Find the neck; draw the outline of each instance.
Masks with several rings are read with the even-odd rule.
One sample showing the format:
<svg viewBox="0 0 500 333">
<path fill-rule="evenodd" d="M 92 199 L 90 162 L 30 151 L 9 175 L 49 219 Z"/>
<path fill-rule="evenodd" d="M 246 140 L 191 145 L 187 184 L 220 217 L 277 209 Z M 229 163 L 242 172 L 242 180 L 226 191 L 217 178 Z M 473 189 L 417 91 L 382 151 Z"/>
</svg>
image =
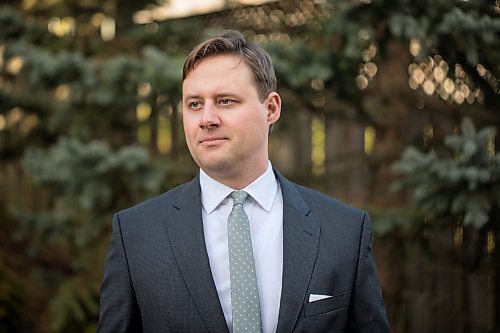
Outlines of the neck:
<svg viewBox="0 0 500 333">
<path fill-rule="evenodd" d="M 213 179 L 231 188 L 236 190 L 240 190 L 246 187 L 266 172 L 268 164 L 268 160 L 266 160 L 265 163 L 260 163 L 260 165 L 256 166 L 255 165 L 245 170 L 240 170 L 231 174 L 219 174 L 205 170 L 203 171 Z"/>
</svg>

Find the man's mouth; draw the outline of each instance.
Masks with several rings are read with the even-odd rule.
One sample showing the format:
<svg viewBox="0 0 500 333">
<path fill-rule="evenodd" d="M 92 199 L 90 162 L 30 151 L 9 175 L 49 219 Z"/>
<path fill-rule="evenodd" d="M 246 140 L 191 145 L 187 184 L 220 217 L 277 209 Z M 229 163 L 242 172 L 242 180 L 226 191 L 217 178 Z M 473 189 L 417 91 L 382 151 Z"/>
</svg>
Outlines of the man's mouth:
<svg viewBox="0 0 500 333">
<path fill-rule="evenodd" d="M 219 144 L 227 140 L 227 138 L 225 137 L 221 137 L 217 136 L 219 137 L 210 137 L 204 138 L 199 141 L 200 144 L 204 146 L 210 146 Z"/>
</svg>

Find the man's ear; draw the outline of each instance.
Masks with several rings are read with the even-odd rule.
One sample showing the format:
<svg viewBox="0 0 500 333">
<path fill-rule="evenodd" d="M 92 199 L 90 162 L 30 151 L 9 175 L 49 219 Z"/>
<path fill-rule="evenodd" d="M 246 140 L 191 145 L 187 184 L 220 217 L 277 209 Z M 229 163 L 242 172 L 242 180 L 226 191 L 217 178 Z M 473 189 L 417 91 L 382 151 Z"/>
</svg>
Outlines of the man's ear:
<svg viewBox="0 0 500 333">
<path fill-rule="evenodd" d="M 265 101 L 265 103 L 267 110 L 267 116 L 268 124 L 272 125 L 273 124 L 279 120 L 281 113 L 281 99 L 278 93 L 276 92 L 270 92 Z"/>
</svg>

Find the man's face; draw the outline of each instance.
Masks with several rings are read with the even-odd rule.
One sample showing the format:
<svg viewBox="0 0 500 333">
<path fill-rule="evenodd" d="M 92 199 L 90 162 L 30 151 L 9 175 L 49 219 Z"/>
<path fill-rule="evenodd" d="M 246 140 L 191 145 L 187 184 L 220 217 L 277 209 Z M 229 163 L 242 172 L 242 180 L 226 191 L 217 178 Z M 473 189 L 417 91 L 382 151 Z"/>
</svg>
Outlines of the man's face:
<svg viewBox="0 0 500 333">
<path fill-rule="evenodd" d="M 270 125 L 279 119 L 281 102 L 277 93 L 270 93 L 262 103 L 259 98 L 252 74 L 247 64 L 239 57 L 235 55 L 216 55 L 204 59 L 188 74 L 183 83 L 183 122 L 187 145 L 194 160 L 208 175 L 220 181 L 252 177 L 257 177 L 267 168 L 268 154 L 268 131 Z"/>
</svg>

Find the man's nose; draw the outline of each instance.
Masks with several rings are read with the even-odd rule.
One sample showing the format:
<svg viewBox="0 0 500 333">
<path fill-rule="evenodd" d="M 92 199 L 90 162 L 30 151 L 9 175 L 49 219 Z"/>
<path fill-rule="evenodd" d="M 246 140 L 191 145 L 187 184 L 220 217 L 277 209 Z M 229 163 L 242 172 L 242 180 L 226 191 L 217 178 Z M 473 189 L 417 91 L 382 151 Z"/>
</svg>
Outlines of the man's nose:
<svg viewBox="0 0 500 333">
<path fill-rule="evenodd" d="M 218 127 L 220 124 L 220 119 L 218 113 L 218 111 L 214 104 L 215 103 L 209 102 L 207 101 L 204 106 L 202 110 L 202 114 L 200 122 L 200 128 L 208 129 L 209 128 Z"/>
</svg>

